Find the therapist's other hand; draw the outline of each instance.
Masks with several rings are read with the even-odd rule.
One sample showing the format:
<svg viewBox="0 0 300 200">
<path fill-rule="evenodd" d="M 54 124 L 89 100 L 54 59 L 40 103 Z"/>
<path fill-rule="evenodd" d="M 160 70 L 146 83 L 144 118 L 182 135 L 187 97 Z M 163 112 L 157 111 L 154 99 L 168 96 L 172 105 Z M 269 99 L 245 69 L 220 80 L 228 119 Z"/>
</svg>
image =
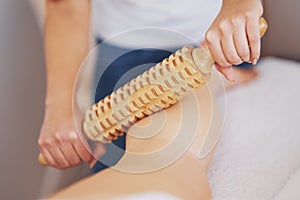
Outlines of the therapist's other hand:
<svg viewBox="0 0 300 200">
<path fill-rule="evenodd" d="M 41 152 L 48 165 L 59 169 L 63 169 L 77 166 L 79 164 L 83 161 L 86 162 L 90 162 L 94 159 L 91 154 L 91 150 L 87 142 L 84 138 L 79 136 L 75 128 L 74 122 L 73 120 L 72 109 L 67 109 L 48 107 L 45 111 L 44 121 L 40 132 L 40 136 L 38 142 Z"/>
<path fill-rule="evenodd" d="M 223 0 L 222 8 L 206 34 L 206 43 L 211 53 L 214 60 L 215 60 L 217 69 L 230 81 L 234 81 L 232 65 L 237 65 L 243 62 L 248 62 L 255 65 L 260 57 L 260 42 L 259 19 L 263 13 L 263 8 L 260 0 Z"/>
</svg>

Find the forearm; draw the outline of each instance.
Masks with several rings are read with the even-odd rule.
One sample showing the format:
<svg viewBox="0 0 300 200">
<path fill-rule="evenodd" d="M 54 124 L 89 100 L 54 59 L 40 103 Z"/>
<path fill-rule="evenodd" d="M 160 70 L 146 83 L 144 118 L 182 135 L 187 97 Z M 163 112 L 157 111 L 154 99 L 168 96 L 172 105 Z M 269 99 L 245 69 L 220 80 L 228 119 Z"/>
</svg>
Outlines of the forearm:
<svg viewBox="0 0 300 200">
<path fill-rule="evenodd" d="M 47 7 L 45 27 L 45 51 L 47 74 L 47 95 L 46 104 L 52 106 L 67 105 L 71 105 L 72 99 L 72 92 L 76 74 L 83 60 L 87 53 L 89 41 L 90 19 L 90 5 L 89 0 L 47 0 Z"/>
</svg>

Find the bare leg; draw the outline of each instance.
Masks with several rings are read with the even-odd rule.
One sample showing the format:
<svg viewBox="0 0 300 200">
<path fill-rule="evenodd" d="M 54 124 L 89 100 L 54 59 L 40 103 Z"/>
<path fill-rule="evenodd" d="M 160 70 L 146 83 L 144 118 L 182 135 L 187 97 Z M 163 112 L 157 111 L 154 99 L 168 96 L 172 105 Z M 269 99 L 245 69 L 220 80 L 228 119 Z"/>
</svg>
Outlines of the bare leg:
<svg viewBox="0 0 300 200">
<path fill-rule="evenodd" d="M 107 169 L 102 172 L 86 178 L 53 195 L 49 198 L 58 199 L 70 198 L 73 199 L 111 199 L 148 191 L 156 191 L 168 193 L 184 199 L 210 199 L 211 195 L 207 179 L 205 173 L 211 159 L 212 153 L 204 159 L 200 160 L 197 155 L 205 135 L 210 125 L 211 114 L 211 103 L 209 94 L 206 88 L 202 88 L 193 95 L 187 97 L 179 104 L 173 106 L 165 111 L 167 117 L 164 125 L 161 129 L 158 134 L 148 139 L 143 140 L 130 136 L 132 131 L 136 136 L 140 130 L 143 135 L 143 131 L 151 129 L 151 121 L 152 120 L 146 119 L 136 124 L 138 125 L 129 129 L 126 152 L 133 152 L 137 153 L 150 152 L 159 149 L 173 140 L 181 125 L 181 107 L 190 106 L 198 107 L 201 115 L 196 133 L 195 139 L 184 154 L 172 164 L 164 168 L 152 172 L 137 174 L 127 173 L 111 169 Z M 152 164 L 154 163 L 133 163 L 137 161 L 132 161 L 131 164 L 140 166 Z M 128 161 L 129 155 L 126 153 L 119 163 Z M 192 99 L 196 99 L 197 105 L 191 105 Z M 165 155 L 161 155 L 163 160 Z M 162 114 L 158 113 L 157 117 Z M 148 122 L 150 125 L 147 127 Z M 192 122 L 194 119 L 190 119 Z M 179 141 L 178 145 L 181 145 Z M 142 128 L 144 125 L 145 129 Z"/>
</svg>

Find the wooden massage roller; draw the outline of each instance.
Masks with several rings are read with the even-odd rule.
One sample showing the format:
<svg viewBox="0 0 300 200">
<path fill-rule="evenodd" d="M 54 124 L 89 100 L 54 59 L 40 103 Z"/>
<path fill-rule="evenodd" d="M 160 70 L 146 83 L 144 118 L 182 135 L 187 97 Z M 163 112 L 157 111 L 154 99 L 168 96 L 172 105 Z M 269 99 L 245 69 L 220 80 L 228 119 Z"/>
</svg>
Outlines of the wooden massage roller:
<svg viewBox="0 0 300 200">
<path fill-rule="evenodd" d="M 136 122 L 154 113 L 167 108 L 174 104 L 193 91 L 194 89 L 206 84 L 209 78 L 214 62 L 208 49 L 185 46 L 174 54 L 165 59 L 134 79 L 104 98 L 87 110 L 83 127 L 85 133 L 88 138 L 94 141 L 105 143 L 109 143 L 115 140 L 125 132 Z M 260 36 L 264 34 L 267 28 L 267 24 L 263 17 L 260 20 Z M 40 163 L 45 165 L 46 163 L 40 153 L 39 159 Z"/>
<path fill-rule="evenodd" d="M 85 120 L 83 127 L 86 134 L 91 140 L 108 143 L 116 139 L 129 129 L 131 125 L 143 118 L 161 110 L 169 107 L 174 104 L 185 96 L 189 94 L 195 89 L 205 84 L 209 78 L 211 69 L 214 63 L 207 49 L 202 49 L 185 46 L 174 54 L 165 59 L 112 93 L 97 103 L 87 110 Z"/>
</svg>

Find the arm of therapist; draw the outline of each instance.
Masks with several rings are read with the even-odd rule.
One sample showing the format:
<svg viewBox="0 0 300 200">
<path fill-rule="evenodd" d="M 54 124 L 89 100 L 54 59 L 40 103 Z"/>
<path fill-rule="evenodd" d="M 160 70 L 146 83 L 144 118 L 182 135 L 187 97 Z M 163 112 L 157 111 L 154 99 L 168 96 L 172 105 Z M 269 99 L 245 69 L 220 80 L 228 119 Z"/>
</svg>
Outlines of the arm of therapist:
<svg viewBox="0 0 300 200">
<path fill-rule="evenodd" d="M 76 132 L 74 125 L 72 111 L 72 95 L 74 82 L 76 74 L 80 66 L 88 51 L 90 23 L 90 0 L 46 0 L 46 7 L 45 32 L 45 49 L 47 80 L 47 86 L 45 115 L 38 142 L 40 150 L 48 164 L 56 168 L 62 169 L 72 167 L 77 165 L 83 161 L 91 163 L 92 157 L 88 148 L 87 142 L 80 138 Z"/>
</svg>

